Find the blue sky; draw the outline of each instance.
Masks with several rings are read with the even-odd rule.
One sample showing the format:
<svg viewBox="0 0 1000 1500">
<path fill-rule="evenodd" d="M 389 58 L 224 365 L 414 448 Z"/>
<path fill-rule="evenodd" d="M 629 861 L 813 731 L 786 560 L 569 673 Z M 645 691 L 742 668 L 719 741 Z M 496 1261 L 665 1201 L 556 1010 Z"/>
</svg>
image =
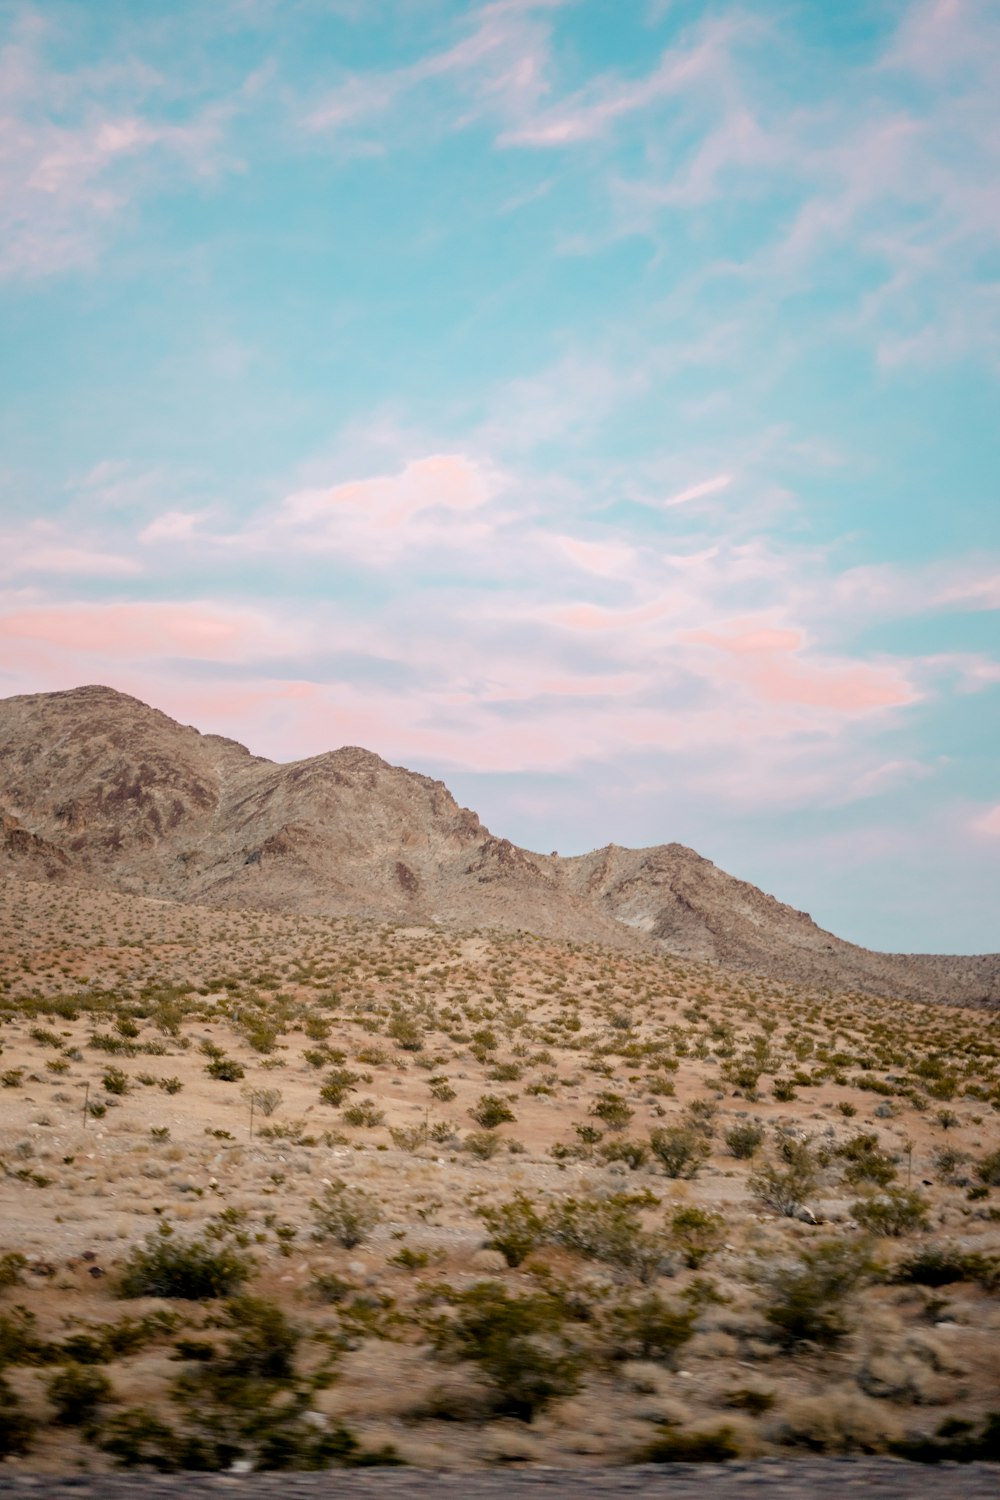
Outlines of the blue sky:
<svg viewBox="0 0 1000 1500">
<path fill-rule="evenodd" d="M 353 742 L 443 779 L 496 830 L 539 850 L 682 841 L 860 943 L 890 949 L 982 950 L 1000 947 L 1000 801 L 997 704 L 1000 691 L 1000 10 L 975 0 L 843 0 L 836 5 L 683 0 L 219 0 L 215 3 L 0 4 L 0 382 L 0 693 L 106 682 L 281 760 Z"/>
</svg>

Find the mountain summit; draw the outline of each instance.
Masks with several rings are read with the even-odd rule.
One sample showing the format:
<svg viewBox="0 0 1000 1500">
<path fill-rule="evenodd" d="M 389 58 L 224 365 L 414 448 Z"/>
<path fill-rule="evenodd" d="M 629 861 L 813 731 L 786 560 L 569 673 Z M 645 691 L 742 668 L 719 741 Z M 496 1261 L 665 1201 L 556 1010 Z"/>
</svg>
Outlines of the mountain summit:
<svg viewBox="0 0 1000 1500">
<path fill-rule="evenodd" d="M 393 766 L 363 748 L 347 747 L 291 764 L 276 764 L 223 737 L 203 733 L 109 687 L 90 686 L 68 691 L 0 699 L 0 870 L 22 879 L 80 882 L 147 896 L 226 908 L 252 908 L 508 930 L 664 952 L 814 985 L 967 1003 L 1000 1003 L 1000 954 L 971 957 L 885 955 L 852 945 L 820 929 L 810 917 L 728 874 L 679 843 L 632 851 L 614 845 L 577 857 L 535 854 L 493 835 L 472 811 L 460 807 L 442 782 Z"/>
</svg>

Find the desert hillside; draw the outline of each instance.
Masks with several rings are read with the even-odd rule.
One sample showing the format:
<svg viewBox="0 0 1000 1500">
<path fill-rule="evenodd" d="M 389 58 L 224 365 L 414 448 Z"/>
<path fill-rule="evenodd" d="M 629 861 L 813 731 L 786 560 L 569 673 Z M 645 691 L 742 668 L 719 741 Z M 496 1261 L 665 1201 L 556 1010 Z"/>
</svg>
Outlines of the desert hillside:
<svg viewBox="0 0 1000 1500">
<path fill-rule="evenodd" d="M 365 749 L 347 747 L 299 762 L 276 765 L 228 739 L 202 733 L 110 688 L 97 686 L 0 700 L 0 836 L 5 867 L 11 875 L 101 886 L 134 894 L 230 909 L 253 909 L 514 931 L 714 962 L 784 980 L 959 1003 L 994 1004 L 1000 1001 L 1000 954 L 965 957 L 877 954 L 840 940 L 810 919 L 676 843 L 636 851 L 610 846 L 573 859 L 532 853 L 492 834 L 472 811 L 459 807 L 443 783 L 391 765 Z"/>
<path fill-rule="evenodd" d="M 391 1461 L 431 1468 L 605 1463 L 885 1452 L 924 1459 L 997 1457 L 1000 1289 L 997 1017 L 976 1010 L 821 991 L 738 976 L 694 960 L 521 935 L 199 907 L 20 877 L 0 882 L 0 1352 L 0 1459 L 10 1471 L 100 1474 L 115 1466 L 189 1470 L 304 1468 Z"/>
</svg>

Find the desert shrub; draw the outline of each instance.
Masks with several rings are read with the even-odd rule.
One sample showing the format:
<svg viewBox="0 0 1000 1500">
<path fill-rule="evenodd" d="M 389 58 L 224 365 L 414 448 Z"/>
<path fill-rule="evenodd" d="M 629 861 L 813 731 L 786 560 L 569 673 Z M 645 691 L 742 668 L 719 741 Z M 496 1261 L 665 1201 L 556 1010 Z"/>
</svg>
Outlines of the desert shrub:
<svg viewBox="0 0 1000 1500">
<path fill-rule="evenodd" d="M 513 1122 L 516 1117 L 508 1102 L 499 1096 L 485 1093 L 480 1098 L 476 1106 L 468 1111 L 470 1115 L 484 1130 L 491 1130 L 504 1123 Z"/>
<path fill-rule="evenodd" d="M 786 1079 L 776 1078 L 773 1085 L 772 1093 L 777 1102 L 791 1102 L 797 1098 L 794 1082 Z"/>
<path fill-rule="evenodd" d="M 650 1148 L 668 1177 L 678 1179 L 695 1177 L 711 1151 L 710 1143 L 701 1132 L 688 1125 L 653 1129 L 650 1136 Z"/>
<path fill-rule="evenodd" d="M 238 1060 L 223 1056 L 211 1058 L 204 1071 L 215 1080 L 229 1082 L 237 1082 L 245 1076 L 245 1070 Z"/>
<path fill-rule="evenodd" d="M 159 1472 L 173 1472 L 181 1468 L 183 1460 L 180 1442 L 173 1428 L 156 1417 L 146 1407 L 133 1407 L 113 1415 L 102 1425 L 97 1445 L 122 1468 L 147 1468 Z"/>
<path fill-rule="evenodd" d="M 899 1237 L 916 1230 L 926 1228 L 929 1222 L 929 1203 L 920 1190 L 897 1187 L 889 1187 L 884 1193 L 860 1200 L 852 1205 L 851 1212 L 856 1221 L 864 1228 L 877 1235 L 887 1237 Z"/>
<path fill-rule="evenodd" d="M 386 1034 L 404 1051 L 416 1052 L 422 1050 L 424 1043 L 423 1034 L 419 1026 L 413 1018 L 401 1014 L 397 1014 L 391 1018 L 386 1028 Z"/>
<path fill-rule="evenodd" d="M 252 1106 L 255 1112 L 269 1119 L 279 1109 L 283 1101 L 283 1096 L 281 1090 L 276 1088 L 256 1087 L 250 1087 L 242 1091 L 244 1099 Z"/>
<path fill-rule="evenodd" d="M 775 1403 L 775 1393 L 756 1387 L 738 1387 L 728 1392 L 725 1397 L 725 1405 L 733 1409 L 747 1412 L 750 1416 L 759 1417 L 772 1409 Z"/>
<path fill-rule="evenodd" d="M 46 1393 L 55 1410 L 55 1422 L 68 1426 L 87 1426 L 92 1424 L 100 1408 L 112 1397 L 113 1389 L 110 1380 L 99 1369 L 68 1362 L 51 1377 L 46 1386 Z"/>
<path fill-rule="evenodd" d="M 354 1127 L 374 1128 L 384 1123 L 385 1115 L 372 1098 L 365 1098 L 345 1108 L 343 1112 L 343 1119 L 345 1124 Z"/>
<path fill-rule="evenodd" d="M 36 1424 L 24 1409 L 23 1403 L 4 1377 L 0 1374 L 0 1461 L 9 1457 L 26 1455 L 30 1450 Z"/>
<path fill-rule="evenodd" d="M 546 1231 L 546 1217 L 539 1213 L 533 1201 L 524 1192 L 518 1191 L 510 1201 L 493 1206 L 479 1207 L 477 1212 L 489 1232 L 488 1246 L 500 1252 L 509 1267 L 518 1267 L 527 1255 L 543 1241 Z"/>
<path fill-rule="evenodd" d="M 643 1142 L 631 1140 L 616 1140 L 601 1144 L 598 1149 L 598 1154 L 606 1163 L 622 1162 L 634 1171 L 639 1170 L 649 1159 L 649 1147 Z"/>
<path fill-rule="evenodd" d="M 978 1433 L 974 1421 L 953 1417 L 947 1419 L 940 1424 L 934 1437 L 918 1437 L 890 1443 L 890 1451 L 897 1456 L 911 1461 L 927 1463 L 950 1462 L 1000 1462 L 1000 1412 L 991 1412 L 985 1418 Z"/>
<path fill-rule="evenodd" d="M 657 1202 L 649 1192 L 633 1193 L 620 1192 L 601 1197 L 569 1198 L 554 1206 L 547 1219 L 546 1236 L 552 1242 L 635 1275 L 644 1282 L 653 1278 L 665 1265 L 667 1247 L 659 1236 L 643 1230 L 639 1211 Z"/>
<path fill-rule="evenodd" d="M 832 1345 L 847 1332 L 847 1299 L 872 1273 L 872 1263 L 866 1246 L 861 1242 L 849 1240 L 829 1240 L 801 1252 L 795 1260 L 769 1267 L 758 1278 L 765 1295 L 763 1315 L 789 1347 L 805 1341 Z"/>
<path fill-rule="evenodd" d="M 725 1221 L 721 1215 L 693 1207 L 682 1206 L 675 1209 L 670 1220 L 669 1229 L 671 1242 L 680 1252 L 688 1269 L 696 1269 L 723 1244 L 725 1236 Z"/>
<path fill-rule="evenodd" d="M 495 1130 L 482 1130 L 468 1133 L 462 1141 L 462 1149 L 480 1160 L 490 1160 L 499 1152 L 503 1141 Z"/>
<path fill-rule="evenodd" d="M 226 1297 L 252 1274 L 253 1261 L 229 1245 L 207 1243 L 204 1239 L 183 1240 L 176 1238 L 173 1227 L 165 1222 L 146 1238 L 144 1246 L 135 1247 L 126 1259 L 117 1284 L 117 1295 L 124 1297 L 154 1296 L 192 1300 L 200 1300 Z"/>
<path fill-rule="evenodd" d="M 24 1068 L 14 1068 L 3 1071 L 0 1075 L 0 1086 L 7 1088 L 17 1088 L 22 1086 L 25 1070 Z"/>
<path fill-rule="evenodd" d="M 476 1363 L 491 1387 L 494 1410 L 527 1421 L 554 1399 L 573 1394 L 578 1387 L 581 1359 L 564 1336 L 566 1312 L 560 1299 L 545 1291 L 513 1298 L 499 1282 L 480 1282 L 455 1297 L 453 1317 L 436 1322 L 429 1331 L 436 1351 L 443 1357 Z"/>
<path fill-rule="evenodd" d="M 313 1236 L 318 1240 L 333 1239 L 344 1248 L 352 1248 L 362 1242 L 381 1219 L 381 1212 L 375 1199 L 363 1189 L 352 1187 L 341 1179 L 336 1179 L 325 1187 L 322 1198 L 311 1200 L 315 1227 Z"/>
<path fill-rule="evenodd" d="M 224 1317 L 224 1325 L 234 1330 L 234 1335 L 221 1349 L 215 1361 L 217 1369 L 225 1375 L 245 1379 L 284 1380 L 294 1376 L 294 1357 L 300 1338 L 299 1332 L 277 1305 L 262 1298 L 242 1296 L 227 1302 Z"/>
<path fill-rule="evenodd" d="M 0 1292 L 20 1283 L 21 1273 L 27 1265 L 26 1257 L 18 1252 L 1 1252 L 0 1257 Z"/>
<path fill-rule="evenodd" d="M 178 1077 L 167 1077 L 159 1080 L 159 1088 L 169 1095 L 174 1095 L 183 1090 L 183 1082 Z"/>
<path fill-rule="evenodd" d="M 726 1425 L 716 1429 L 688 1432 L 680 1431 L 670 1425 L 664 1424 L 658 1437 L 642 1450 L 638 1461 L 646 1463 L 667 1463 L 671 1462 L 690 1463 L 715 1463 L 728 1461 L 739 1457 L 740 1450 L 732 1429 Z"/>
<path fill-rule="evenodd" d="M 634 1112 L 622 1095 L 612 1091 L 602 1091 L 597 1097 L 591 1109 L 591 1113 L 598 1118 L 611 1130 L 616 1131 L 624 1129 L 632 1119 Z"/>
<path fill-rule="evenodd" d="M 942 1181 L 950 1185 L 966 1185 L 969 1180 L 964 1170 L 971 1160 L 968 1153 L 955 1147 L 945 1145 L 933 1148 L 932 1155 L 933 1164 Z"/>
<path fill-rule="evenodd" d="M 58 1347 L 48 1343 L 38 1335 L 36 1315 L 21 1305 L 17 1305 L 8 1313 L 0 1314 L 0 1370 L 9 1365 L 38 1364 L 49 1362 L 58 1354 Z"/>
<path fill-rule="evenodd" d="M 807 1143 L 785 1138 L 781 1144 L 782 1157 L 778 1160 L 768 1162 L 749 1177 L 750 1192 L 762 1203 L 787 1218 L 794 1216 L 817 1186 L 818 1176 L 815 1160 Z"/>
<path fill-rule="evenodd" d="M 450 1084 L 446 1076 L 439 1075 L 430 1077 L 428 1084 L 432 1096 L 441 1102 L 448 1103 L 456 1097 L 456 1091 Z"/>
<path fill-rule="evenodd" d="M 678 1352 L 693 1337 L 697 1308 L 691 1300 L 684 1306 L 669 1303 L 654 1291 L 637 1299 L 617 1304 L 608 1311 L 606 1324 L 611 1340 L 611 1357 L 618 1360 L 633 1359 L 653 1360 L 673 1368 Z"/>
<path fill-rule="evenodd" d="M 424 1122 L 418 1125 L 407 1127 L 390 1127 L 390 1136 L 394 1145 L 397 1149 L 413 1153 L 426 1144 L 429 1138 L 429 1128 Z"/>
<path fill-rule="evenodd" d="M 337 1067 L 327 1075 L 320 1089 L 319 1100 L 334 1107 L 340 1107 L 349 1092 L 353 1092 L 356 1086 L 361 1080 L 361 1075 L 346 1068 Z"/>
<path fill-rule="evenodd" d="M 938 1287 L 966 1281 L 977 1283 L 990 1293 L 1000 1288 L 1000 1257 L 962 1250 L 959 1246 L 931 1245 L 920 1248 L 896 1264 L 890 1275 L 891 1281 L 934 1287 Z"/>
<path fill-rule="evenodd" d="M 896 1168 L 890 1157 L 879 1149 L 878 1138 L 874 1133 L 860 1132 L 836 1148 L 836 1155 L 846 1162 L 843 1175 L 846 1182 L 855 1185 L 864 1182 L 868 1182 L 887 1187 L 896 1177 Z"/>
<path fill-rule="evenodd" d="M 1000 1186 L 1000 1147 L 984 1156 L 976 1165 L 976 1174 L 984 1185 L 991 1187 Z"/>
<path fill-rule="evenodd" d="M 105 1068 L 102 1078 L 103 1089 L 111 1095 L 122 1096 L 128 1093 L 130 1089 L 130 1079 L 128 1074 L 116 1067 Z"/>
<path fill-rule="evenodd" d="M 724 1137 L 725 1143 L 730 1155 L 739 1160 L 748 1160 L 752 1158 L 763 1142 L 764 1132 L 760 1126 L 748 1123 L 740 1123 L 727 1130 Z"/>
</svg>

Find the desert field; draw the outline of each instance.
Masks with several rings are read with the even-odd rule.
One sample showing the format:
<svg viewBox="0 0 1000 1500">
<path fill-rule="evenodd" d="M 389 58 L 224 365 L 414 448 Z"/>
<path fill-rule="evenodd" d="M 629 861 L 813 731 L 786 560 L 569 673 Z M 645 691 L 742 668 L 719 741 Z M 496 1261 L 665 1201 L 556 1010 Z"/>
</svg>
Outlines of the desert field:
<svg viewBox="0 0 1000 1500">
<path fill-rule="evenodd" d="M 128 1467 L 218 1470 L 400 1463 L 431 1469 L 519 1465 L 577 1466 L 844 1453 L 935 1459 L 997 1457 L 1000 1402 L 1000 1045 L 996 1012 L 792 987 L 702 964 L 536 937 L 203 908 L 12 879 L 0 886 L 0 1045 L 0 1451 L 9 1472 L 70 1473 Z"/>
</svg>

